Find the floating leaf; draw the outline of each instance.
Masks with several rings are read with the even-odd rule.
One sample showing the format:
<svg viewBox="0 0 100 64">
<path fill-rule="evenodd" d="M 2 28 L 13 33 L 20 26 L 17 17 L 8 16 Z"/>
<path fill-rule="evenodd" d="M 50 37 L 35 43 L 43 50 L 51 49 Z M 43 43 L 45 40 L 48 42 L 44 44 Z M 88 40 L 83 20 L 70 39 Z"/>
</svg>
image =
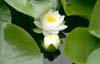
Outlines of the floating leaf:
<svg viewBox="0 0 100 64">
<path fill-rule="evenodd" d="M 100 38 L 100 0 L 98 0 L 94 8 L 94 9 L 91 19 L 90 19 L 89 32 L 95 36 Z"/>
<path fill-rule="evenodd" d="M 36 19 L 43 15 L 43 14 L 49 10 L 52 6 L 52 0 L 5 0 L 7 3 L 20 12 L 21 12 L 30 16 L 34 17 Z"/>
<path fill-rule="evenodd" d="M 85 64 L 86 61 L 88 57 L 91 53 L 91 52 L 100 46 L 100 40 L 99 42 L 100 39 L 99 39 L 95 37 L 90 34 L 89 33 L 87 28 L 77 28 L 75 29 L 71 32 L 69 34 L 67 38 L 66 38 L 65 53 L 71 60 L 77 64 Z"/>
<path fill-rule="evenodd" d="M 12 24 L 2 23 L 0 23 L 0 64 L 42 64 L 42 57 L 39 49 L 37 45 L 30 35 L 24 30 L 23 29 Z"/>
<path fill-rule="evenodd" d="M 96 1 L 97 0 L 61 0 L 62 4 L 66 14 L 69 15 L 77 15 L 82 16 L 88 19 L 90 18 L 94 5 Z"/>
<path fill-rule="evenodd" d="M 93 52 L 89 57 L 86 64 L 100 64 L 100 48 L 99 48 L 94 51 Z"/>
<path fill-rule="evenodd" d="M 6 5 L 5 5 L 3 1 L 2 3 L 2 0 L 0 2 L 1 2 L 0 7 L 0 21 L 9 22 L 11 22 L 11 16 L 10 11 Z"/>
</svg>

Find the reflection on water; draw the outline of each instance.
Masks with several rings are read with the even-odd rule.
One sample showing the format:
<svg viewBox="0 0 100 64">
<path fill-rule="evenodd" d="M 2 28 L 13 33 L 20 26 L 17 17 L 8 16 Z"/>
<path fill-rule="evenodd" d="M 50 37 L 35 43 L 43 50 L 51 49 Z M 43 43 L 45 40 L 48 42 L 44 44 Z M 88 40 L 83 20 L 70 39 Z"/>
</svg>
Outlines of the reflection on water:
<svg viewBox="0 0 100 64">
<path fill-rule="evenodd" d="M 59 56 L 57 53 L 56 58 L 54 56 L 55 59 L 51 61 L 46 58 L 44 58 L 44 64 L 72 64 L 72 62 L 67 58 L 66 57 L 64 53 L 64 47 L 65 43 L 63 43 L 60 48 L 59 50 L 60 54 Z M 52 54 L 52 53 L 51 52 L 51 54 Z M 51 56 L 52 58 L 52 55 Z M 57 55 L 58 55 L 58 56 L 57 57 Z"/>
<path fill-rule="evenodd" d="M 60 51 L 58 50 L 54 51 L 56 52 L 50 52 L 52 53 L 46 52 L 44 52 L 44 58 L 46 58 L 50 61 L 52 61 L 56 58 L 58 58 L 56 57 L 60 55 Z"/>
</svg>

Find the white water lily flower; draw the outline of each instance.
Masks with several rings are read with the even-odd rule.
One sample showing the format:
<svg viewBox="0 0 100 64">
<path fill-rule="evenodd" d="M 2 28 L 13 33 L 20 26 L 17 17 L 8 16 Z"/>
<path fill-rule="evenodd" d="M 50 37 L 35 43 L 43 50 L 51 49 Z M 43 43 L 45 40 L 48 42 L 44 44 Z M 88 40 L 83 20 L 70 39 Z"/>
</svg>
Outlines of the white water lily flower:
<svg viewBox="0 0 100 64">
<path fill-rule="evenodd" d="M 65 26 L 63 21 L 65 16 L 62 15 L 62 16 L 57 12 L 59 11 L 53 11 L 51 10 L 40 19 L 42 21 L 34 21 L 34 23 L 38 28 L 42 29 L 43 34 L 45 35 L 54 34 L 58 34 L 59 32 L 60 31 L 65 29 L 66 28 L 67 28 L 66 24 Z M 36 31 L 35 30 L 35 32 L 36 32 Z"/>
<path fill-rule="evenodd" d="M 58 48 L 60 45 L 60 40 L 58 35 L 51 34 L 51 35 L 46 36 L 44 37 L 44 41 L 43 45 L 45 49 L 48 49 L 50 45 L 52 45 L 56 48 L 54 49 L 58 49 Z"/>
</svg>

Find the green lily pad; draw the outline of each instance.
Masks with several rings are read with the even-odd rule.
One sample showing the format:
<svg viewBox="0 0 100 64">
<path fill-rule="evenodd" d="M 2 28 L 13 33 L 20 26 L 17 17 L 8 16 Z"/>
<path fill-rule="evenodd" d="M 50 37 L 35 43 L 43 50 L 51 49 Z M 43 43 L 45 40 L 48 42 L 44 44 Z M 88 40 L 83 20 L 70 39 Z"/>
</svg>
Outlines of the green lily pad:
<svg viewBox="0 0 100 64">
<path fill-rule="evenodd" d="M 0 21 L 9 22 L 11 22 L 11 14 L 9 8 L 4 4 L 3 0 L 1 0 L 0 3 L 1 3 L 0 6 Z"/>
<path fill-rule="evenodd" d="M 33 17 L 36 19 L 43 15 L 45 13 L 50 9 L 52 8 L 52 0 L 5 0 L 6 2 L 18 11 Z"/>
<path fill-rule="evenodd" d="M 42 56 L 38 47 L 36 43 L 32 37 L 23 29 L 19 27 L 12 24 L 3 23 L 3 22 L 1 23 L 0 21 L 0 64 L 42 64 Z"/>
<path fill-rule="evenodd" d="M 100 48 L 99 48 L 94 51 L 93 52 L 89 57 L 86 64 L 100 64 Z"/>
<path fill-rule="evenodd" d="M 98 0 L 94 8 L 92 16 L 90 20 L 89 31 L 89 32 L 95 36 L 100 38 L 100 0 Z"/>
<path fill-rule="evenodd" d="M 99 48 L 94 51 L 93 52 L 89 57 L 86 64 L 100 64 L 100 48 Z"/>
<path fill-rule="evenodd" d="M 94 5 L 95 5 L 96 0 L 61 0 L 62 4 L 66 14 L 69 16 L 72 15 L 76 15 L 84 17 L 88 19 L 89 19 L 92 13 Z"/>
<path fill-rule="evenodd" d="M 5 0 L 0 0 L 0 7 L 4 1 Z"/>
<path fill-rule="evenodd" d="M 88 57 L 93 51 L 94 50 L 98 48 L 99 46 L 100 48 L 100 39 L 99 39 L 95 37 L 90 34 L 89 33 L 87 28 L 84 28 L 80 27 L 73 30 L 73 31 L 69 33 L 68 37 L 66 37 L 65 52 L 65 53 L 71 60 L 77 64 L 85 64 L 86 61 Z"/>
</svg>

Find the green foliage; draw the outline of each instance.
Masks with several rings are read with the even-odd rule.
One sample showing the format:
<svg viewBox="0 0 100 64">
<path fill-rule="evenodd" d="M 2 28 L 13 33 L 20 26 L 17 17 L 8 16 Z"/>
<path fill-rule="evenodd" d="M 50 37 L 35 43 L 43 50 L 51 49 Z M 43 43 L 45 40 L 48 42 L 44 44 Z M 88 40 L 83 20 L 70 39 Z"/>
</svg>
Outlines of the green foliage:
<svg viewBox="0 0 100 64">
<path fill-rule="evenodd" d="M 83 17 L 88 20 L 90 21 L 89 28 L 84 28 L 80 27 L 73 30 L 69 33 L 68 37 L 66 37 L 65 52 L 65 53 L 71 60 L 77 64 L 100 64 L 100 26 L 100 0 L 0 0 L 0 64 L 43 64 L 42 57 L 39 47 L 37 45 L 41 44 L 42 37 L 40 40 L 39 38 L 39 44 L 34 41 L 34 39 L 37 39 L 38 41 L 38 36 L 37 34 L 32 32 L 33 28 L 37 27 L 33 24 L 34 19 L 35 20 L 40 20 L 43 15 L 53 8 L 53 10 L 58 10 L 59 12 L 64 14 L 64 13 L 69 16 L 73 15 L 76 16 Z M 48 48 L 53 51 L 53 46 L 52 45 Z M 62 12 L 62 7 L 64 8 L 64 12 Z M 23 27 L 24 29 L 20 28 Z M 15 23 L 17 25 L 14 25 Z M 24 30 L 25 28 L 26 30 L 26 31 Z M 66 20 L 67 16 L 65 19 Z M 12 24 L 13 22 L 14 24 Z M 81 23 L 81 20 L 80 21 Z M 21 27 L 18 27 L 19 26 Z M 70 26 L 69 27 L 70 29 Z"/>
<path fill-rule="evenodd" d="M 33 39 L 26 31 L 19 27 L 12 24 L 11 24 L 0 22 L 0 64 L 42 64 L 42 56 L 38 47 L 36 43 Z"/>
<path fill-rule="evenodd" d="M 20 12 L 21 12 L 30 16 L 34 17 L 36 19 L 40 17 L 49 10 L 50 10 L 51 7 L 52 9 L 52 0 L 5 0 L 7 3 Z"/>
<path fill-rule="evenodd" d="M 86 64 L 100 64 L 100 48 L 99 48 L 95 50 L 89 57 Z"/>
<path fill-rule="evenodd" d="M 9 9 L 6 4 L 5 4 L 3 0 L 0 0 L 0 64 L 41 64 L 43 63 L 42 58 L 42 56 L 40 50 L 37 45 L 33 38 L 28 34 L 30 33 L 28 33 L 23 29 L 11 23 L 12 19 L 11 21 L 11 14 Z"/>
<path fill-rule="evenodd" d="M 85 64 L 86 61 L 88 57 L 91 53 L 92 52 L 99 47 L 100 47 L 100 39 L 99 39 L 95 37 L 90 34 L 89 33 L 87 28 L 77 28 L 75 29 L 71 32 L 69 34 L 67 38 L 66 38 L 65 53 L 67 56 L 77 64 Z"/>
<path fill-rule="evenodd" d="M 4 2 L 4 0 L 0 0 L 0 5 L 1 7 Z"/>
<path fill-rule="evenodd" d="M 62 4 L 66 14 L 69 16 L 70 15 L 76 15 L 84 17 L 88 19 L 91 17 L 92 11 L 95 4 L 96 0 L 61 0 Z"/>
<path fill-rule="evenodd" d="M 90 20 L 89 31 L 89 32 L 95 36 L 100 38 L 100 0 L 98 0 L 94 8 L 92 16 Z"/>
<path fill-rule="evenodd" d="M 73 30 L 71 30 L 73 31 L 69 33 L 68 37 L 66 37 L 65 53 L 71 60 L 77 64 L 100 64 L 100 56 L 99 58 L 100 54 L 100 0 L 61 0 L 62 4 L 64 8 L 65 13 L 68 15 L 79 15 L 77 16 L 88 18 L 86 19 L 90 20 L 89 28 L 77 28 Z"/>
<path fill-rule="evenodd" d="M 0 21 L 9 22 L 11 22 L 11 16 L 10 11 L 6 5 L 4 4 L 3 0 L 1 0 L 0 3 L 1 3 L 0 6 Z"/>
</svg>

